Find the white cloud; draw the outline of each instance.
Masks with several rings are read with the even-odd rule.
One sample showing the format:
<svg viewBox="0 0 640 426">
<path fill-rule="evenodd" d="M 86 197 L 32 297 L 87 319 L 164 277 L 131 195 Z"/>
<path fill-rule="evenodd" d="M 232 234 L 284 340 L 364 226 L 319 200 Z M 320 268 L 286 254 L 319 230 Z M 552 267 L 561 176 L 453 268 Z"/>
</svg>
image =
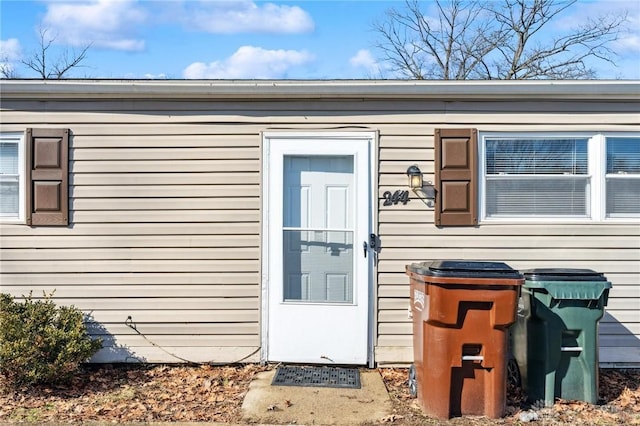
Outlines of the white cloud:
<svg viewBox="0 0 640 426">
<path fill-rule="evenodd" d="M 360 49 L 356 54 L 349 59 L 349 64 L 353 70 L 357 71 L 358 75 L 354 78 L 379 78 L 400 79 L 407 78 L 400 73 L 401 72 L 393 71 L 388 64 L 383 62 L 378 62 L 369 49 Z"/>
<path fill-rule="evenodd" d="M 313 31 L 314 23 L 310 15 L 298 6 L 276 5 L 270 2 L 259 6 L 254 1 L 243 0 L 239 1 L 187 2 L 183 19 L 186 25 L 191 28 L 212 33 L 221 33 L 225 34 L 240 33 L 301 33 Z"/>
<path fill-rule="evenodd" d="M 640 35 L 636 34 L 623 34 L 619 40 L 614 43 L 614 49 L 618 52 L 633 52 L 640 53 Z"/>
<path fill-rule="evenodd" d="M 633 54 L 636 59 L 640 52 L 640 3 L 635 3 L 635 7 L 627 9 L 627 24 L 625 30 L 620 34 L 620 38 L 614 43 L 614 49 L 620 53 L 628 53 Z"/>
<path fill-rule="evenodd" d="M 15 38 L 11 38 L 6 40 L 0 40 L 0 60 L 9 62 L 13 62 L 21 58 L 21 46 L 19 40 Z"/>
<path fill-rule="evenodd" d="M 269 79 L 286 78 L 291 67 L 304 65 L 312 61 L 314 56 L 304 51 L 288 50 L 267 50 L 259 47 L 249 46 L 242 46 L 230 57 L 223 61 L 215 61 L 208 64 L 201 62 L 192 63 L 182 72 L 185 79 Z"/>
<path fill-rule="evenodd" d="M 167 79 L 169 78 L 167 74 L 164 73 L 156 74 L 147 73 L 143 75 L 145 79 Z"/>
<path fill-rule="evenodd" d="M 0 40 L 0 77 L 6 77 L 15 76 L 16 63 L 22 56 L 22 50 L 18 39 L 11 38 L 6 40 Z"/>
<path fill-rule="evenodd" d="M 380 70 L 380 66 L 379 65 L 369 50 L 365 49 L 361 49 L 354 56 L 349 59 L 349 62 L 352 67 L 365 69 L 371 76 L 379 74 Z"/>
<path fill-rule="evenodd" d="M 63 43 L 75 46 L 81 46 L 91 43 L 93 47 L 130 51 L 138 51 L 144 49 L 145 44 L 144 40 L 133 36 L 140 25 L 146 21 L 148 14 L 137 5 L 136 0 L 92 0 L 86 1 L 49 2 L 47 6 L 47 12 L 43 20 L 43 27 L 50 31 L 50 35 L 54 36 L 57 43 Z"/>
</svg>

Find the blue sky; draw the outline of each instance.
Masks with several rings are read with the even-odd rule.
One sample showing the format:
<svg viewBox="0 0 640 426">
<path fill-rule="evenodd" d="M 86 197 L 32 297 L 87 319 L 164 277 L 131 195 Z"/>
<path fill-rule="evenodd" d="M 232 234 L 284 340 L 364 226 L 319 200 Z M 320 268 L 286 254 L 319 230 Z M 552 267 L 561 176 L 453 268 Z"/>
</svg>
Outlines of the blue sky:
<svg viewBox="0 0 640 426">
<path fill-rule="evenodd" d="M 401 8 L 403 1 L 276 1 L 268 2 L 247 0 L 217 1 L 67 0 L 47 1 L 1 0 L 0 5 L 0 61 L 13 67 L 18 77 L 37 77 L 18 62 L 38 49 L 38 25 L 42 24 L 56 38 L 51 50 L 53 59 L 66 49 L 70 51 L 91 41 L 92 45 L 82 66 L 66 77 L 94 78 L 256 78 L 325 79 L 395 77 L 375 58 L 380 54 L 375 48 L 377 37 L 371 28 L 374 21 L 383 19 L 385 11 L 392 7 Z M 553 31 L 577 25 L 585 19 L 604 12 L 626 9 L 629 14 L 628 30 L 613 47 L 618 54 L 617 67 L 601 62 L 594 64 L 600 78 L 627 78 L 640 79 L 640 0 L 582 0 L 562 15 Z"/>
</svg>

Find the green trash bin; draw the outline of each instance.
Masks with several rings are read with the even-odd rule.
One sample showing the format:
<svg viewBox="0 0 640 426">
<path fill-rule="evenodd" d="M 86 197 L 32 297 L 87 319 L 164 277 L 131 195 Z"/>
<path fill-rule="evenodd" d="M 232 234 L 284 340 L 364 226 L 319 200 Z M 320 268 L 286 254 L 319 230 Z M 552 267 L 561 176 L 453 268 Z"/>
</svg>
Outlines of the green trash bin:
<svg viewBox="0 0 640 426">
<path fill-rule="evenodd" d="M 598 322 L 603 316 L 611 284 L 602 274 L 586 269 L 530 269 L 522 272 L 525 278 L 518 307 L 518 318 L 512 329 L 513 355 L 518 365 L 522 387 L 530 402 L 549 406 L 553 405 L 556 397 L 567 400 L 578 400 L 596 404 L 598 399 Z"/>
</svg>

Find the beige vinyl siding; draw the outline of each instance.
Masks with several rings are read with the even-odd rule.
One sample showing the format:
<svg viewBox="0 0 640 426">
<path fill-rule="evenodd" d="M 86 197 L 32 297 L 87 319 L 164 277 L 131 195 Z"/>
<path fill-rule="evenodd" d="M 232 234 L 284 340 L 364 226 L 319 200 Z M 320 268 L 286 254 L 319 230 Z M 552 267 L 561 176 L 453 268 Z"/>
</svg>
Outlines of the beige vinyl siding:
<svg viewBox="0 0 640 426">
<path fill-rule="evenodd" d="M 122 115 L 90 111 L 98 104 L 86 103 L 83 113 L 62 113 L 64 124 L 33 108 L 27 114 L 4 111 L 2 128 L 51 127 L 62 125 L 72 130 L 70 161 L 70 228 L 29 227 L 22 225 L 1 225 L 2 290 L 19 296 L 31 292 L 37 297 L 54 291 L 56 303 L 76 306 L 91 315 L 90 331 L 101 338 L 107 347 L 93 357 L 96 362 L 182 362 L 186 360 L 200 362 L 258 361 L 260 344 L 260 137 L 258 133 L 246 134 L 228 134 L 226 124 L 201 126 L 195 132 L 189 123 L 174 122 L 159 134 L 149 125 L 120 126 Z M 48 107 L 55 109 L 58 104 L 50 103 Z"/>
<path fill-rule="evenodd" d="M 546 101 L 326 100 L 205 101 L 164 100 L 63 100 L 40 102 L 3 100 L 2 131 L 23 131 L 26 126 L 71 128 L 71 228 L 30 228 L 23 225 L 1 225 L 2 289 L 17 295 L 33 290 L 36 295 L 56 289 L 56 297 L 92 313 L 98 333 L 113 347 L 100 353 L 96 361 L 141 359 L 162 362 L 180 361 L 168 353 L 196 361 L 258 361 L 260 340 L 261 131 L 270 130 L 313 131 L 368 130 L 379 131 L 377 218 L 381 247 L 376 273 L 375 361 L 380 364 L 408 363 L 412 357 L 411 324 L 407 314 L 409 289 L 404 267 L 410 262 L 443 259 L 503 260 L 515 268 L 550 267 L 582 267 L 604 272 L 613 283 L 606 315 L 601 324 L 601 363 L 606 366 L 640 364 L 640 225 L 631 223 L 567 224 L 483 224 L 475 228 L 435 228 L 433 207 L 413 194 L 408 205 L 383 206 L 383 192 L 407 189 L 406 168 L 418 163 L 426 181 L 434 181 L 433 129 L 444 127 L 472 127 L 482 131 L 538 132 L 543 131 L 639 131 L 638 102 Z M 124 324 L 130 315 L 138 330 L 165 350 L 158 349 Z"/>
</svg>

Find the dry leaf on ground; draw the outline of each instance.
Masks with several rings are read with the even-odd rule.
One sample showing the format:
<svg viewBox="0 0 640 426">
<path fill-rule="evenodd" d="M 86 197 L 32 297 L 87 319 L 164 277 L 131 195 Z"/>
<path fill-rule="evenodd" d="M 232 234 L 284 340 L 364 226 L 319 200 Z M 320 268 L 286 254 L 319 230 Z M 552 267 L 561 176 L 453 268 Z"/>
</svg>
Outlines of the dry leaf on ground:
<svg viewBox="0 0 640 426">
<path fill-rule="evenodd" d="M 107 365 L 88 366 L 66 386 L 30 388 L 13 391 L 5 389 L 0 393 L 0 422 L 29 422 L 33 423 L 54 422 L 87 422 L 98 421 L 118 423 L 125 422 L 209 422 L 238 423 L 241 418 L 241 404 L 254 374 L 272 367 L 249 364 L 232 366 Z M 603 406 L 569 401 L 556 403 L 553 409 L 538 409 L 541 425 L 590 423 L 595 424 L 640 424 L 640 370 L 600 370 L 600 394 L 603 399 Z M 440 424 L 463 425 L 521 424 L 517 417 L 524 411 L 522 392 L 518 388 L 509 387 L 506 417 L 497 421 L 479 417 L 468 417 L 453 419 L 443 423 L 425 416 L 409 393 L 406 368 L 379 368 L 380 373 L 387 387 L 394 406 L 393 414 L 380 420 L 380 424 L 407 425 Z"/>
</svg>

